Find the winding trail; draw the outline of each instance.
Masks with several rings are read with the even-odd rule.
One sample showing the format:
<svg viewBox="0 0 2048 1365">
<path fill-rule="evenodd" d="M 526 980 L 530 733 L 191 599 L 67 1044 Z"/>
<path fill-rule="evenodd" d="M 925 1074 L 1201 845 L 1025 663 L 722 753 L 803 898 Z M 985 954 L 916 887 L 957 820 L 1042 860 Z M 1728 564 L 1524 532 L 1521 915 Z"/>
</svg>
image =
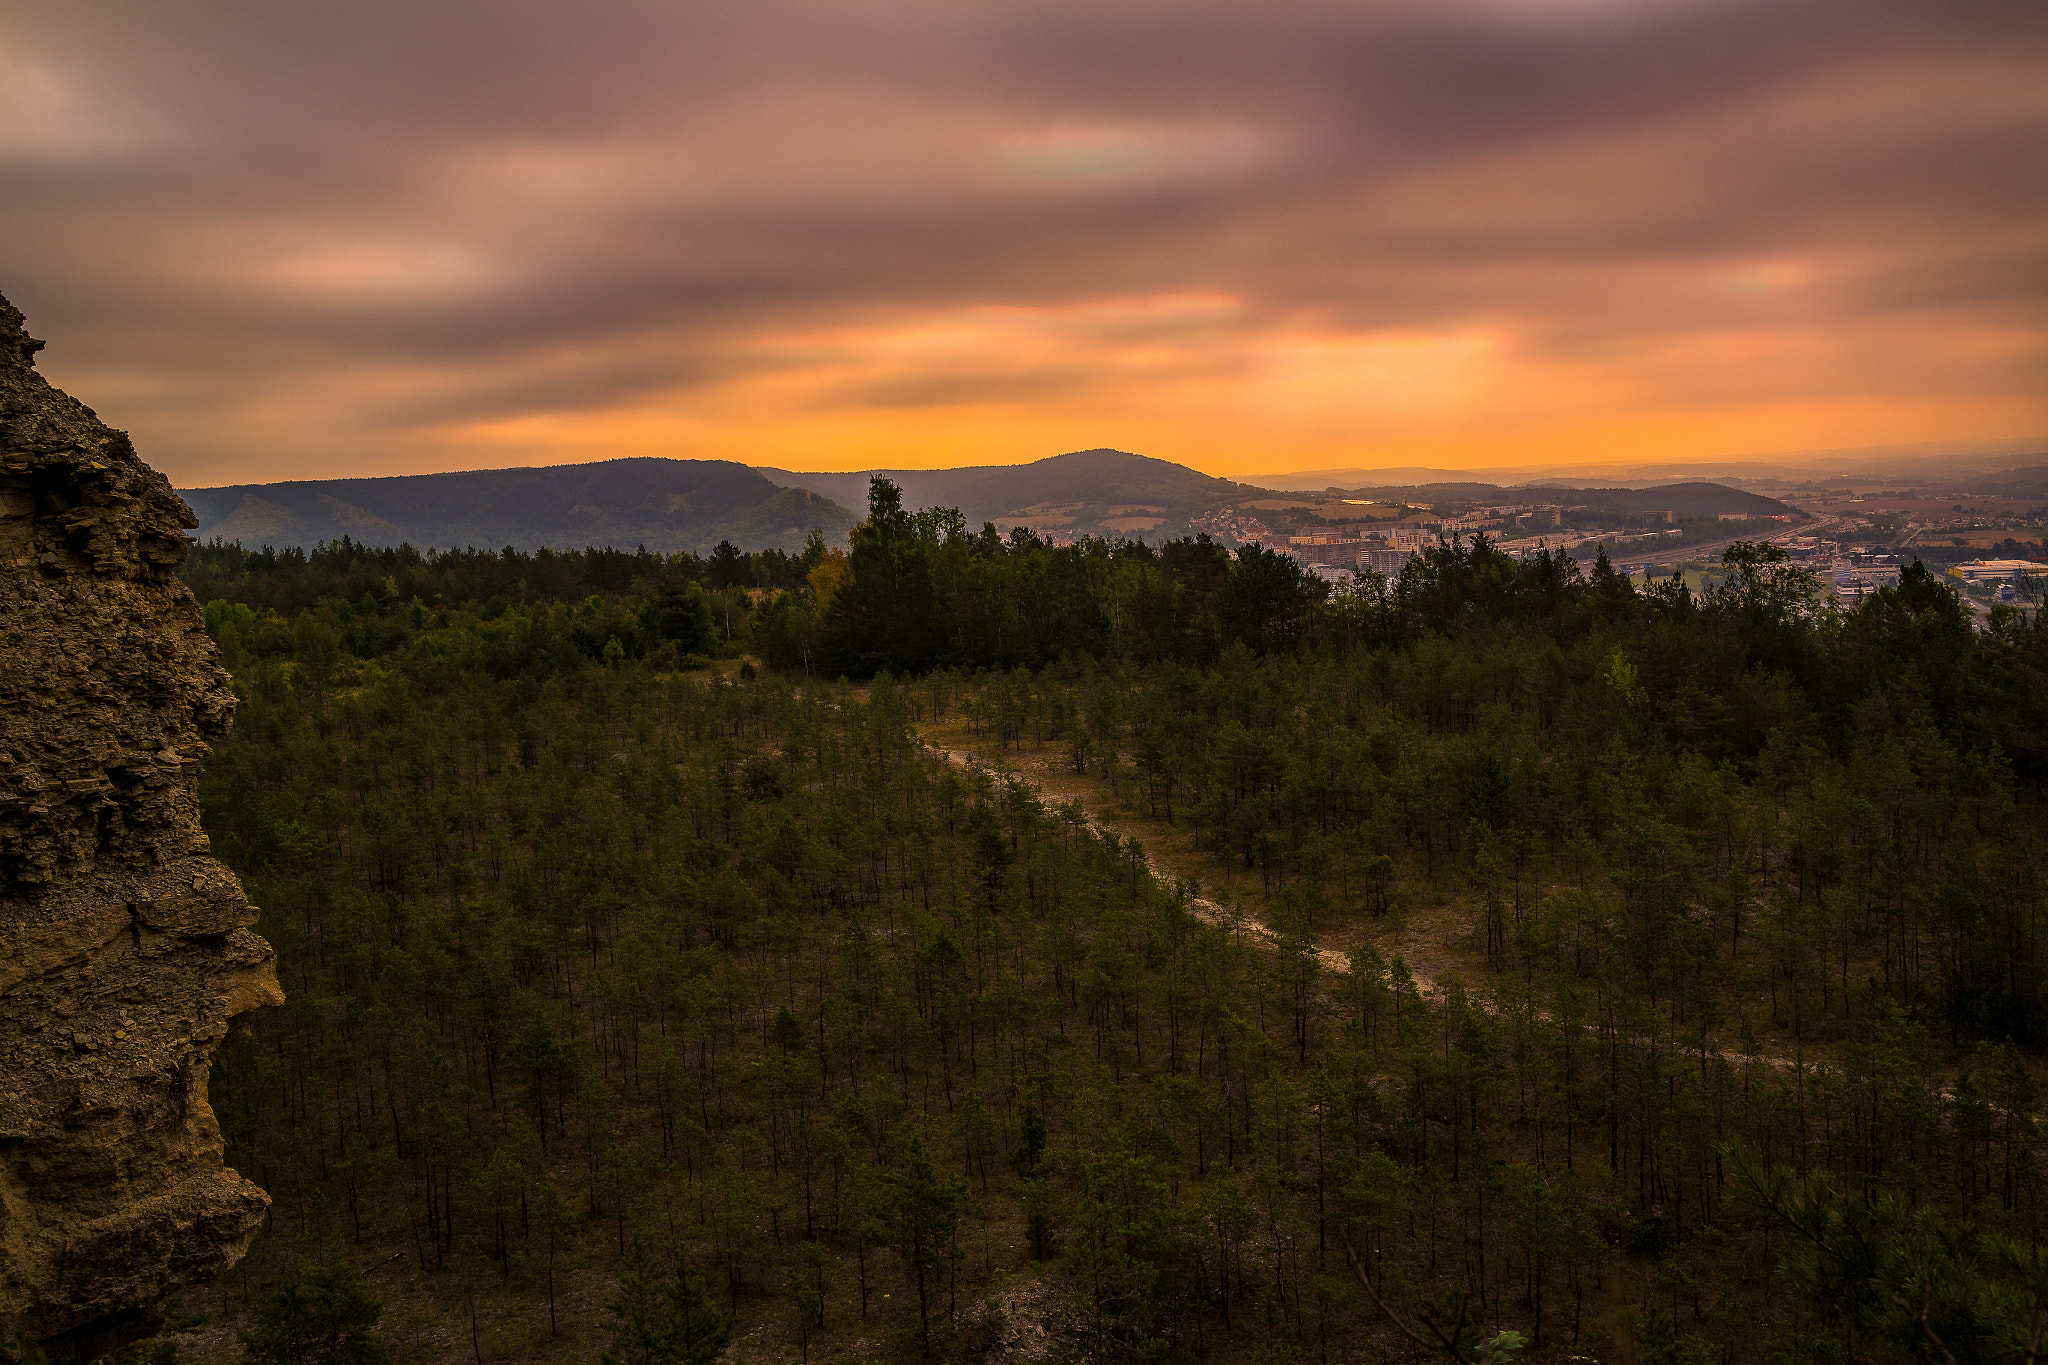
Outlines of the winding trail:
<svg viewBox="0 0 2048 1365">
<path fill-rule="evenodd" d="M 1061 797 L 1033 779 L 1021 769 L 1004 761 L 993 763 L 974 752 L 931 740 L 920 732 L 920 740 L 930 753 L 962 771 L 979 770 L 997 779 L 1012 778 L 1032 788 L 1047 804 L 1079 803 L 1091 827 L 1119 838 L 1125 837 L 1094 812 L 1082 797 Z M 1204 922 L 1247 935 L 1254 941 L 1270 948 L 1277 946 L 1280 937 L 1265 921 L 1198 895 L 1187 902 L 1192 913 Z M 1825 1063 L 1825 1056 L 1809 1061 L 1772 1054 L 1746 1054 L 1713 1047 L 1711 1054 L 1736 1068 L 1755 1062 L 1777 1071 L 1810 1070 Z M 1417 965 L 1412 955 L 1399 954 L 1419 994 L 1427 998 L 1439 992 L 1438 975 Z M 1315 953 L 1323 969 L 1347 974 L 1351 967 L 1348 955 L 1335 949 L 1318 946 Z M 1160 861 L 1153 849 L 1144 848 L 1146 869 L 1165 885 L 1173 886 L 1181 875 Z M 1698 1051 L 1673 1037 L 1664 1041 L 1675 1051 L 1690 1054 Z"/>
<path fill-rule="evenodd" d="M 1051 805 L 1079 802 L 1092 828 L 1120 838 L 1125 837 L 1088 809 L 1086 801 L 1076 797 L 1060 797 L 1017 767 L 1004 763 L 994 764 L 972 752 L 925 740 L 927 749 L 953 766 L 964 770 L 978 769 L 997 777 L 1012 777 L 1029 786 Z M 1199 895 L 1190 898 L 1188 904 L 1192 913 L 1203 922 L 1245 934 L 1268 947 L 1277 946 L 1280 936 L 1262 920 Z M 1147 870 L 1164 885 L 1174 886 L 1182 875 L 1164 864 L 1141 838 Z M 1349 957 L 1339 950 L 1319 946 L 1314 950 L 1321 965 L 1328 970 L 1349 972 Z M 1429 994 L 1437 989 L 1436 977 L 1407 964 L 1418 990 Z"/>
</svg>

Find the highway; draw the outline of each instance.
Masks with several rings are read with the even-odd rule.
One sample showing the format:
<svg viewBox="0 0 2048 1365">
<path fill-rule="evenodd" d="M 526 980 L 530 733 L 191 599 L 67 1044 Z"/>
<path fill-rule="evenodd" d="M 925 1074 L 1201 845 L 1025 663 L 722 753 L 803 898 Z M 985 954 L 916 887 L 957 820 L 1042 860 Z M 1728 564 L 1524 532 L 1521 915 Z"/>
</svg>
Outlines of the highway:
<svg viewBox="0 0 2048 1365">
<path fill-rule="evenodd" d="M 1619 569 L 1652 566 L 1667 566 L 1678 563 L 1697 560 L 1711 562 L 1727 547 L 1746 537 L 1734 537 L 1723 541 L 1658 551 L 1645 555 L 1612 558 L 1612 563 Z M 1841 517 L 1817 514 L 1814 522 L 1766 538 L 1769 542 L 1778 543 L 1802 536 L 1825 536 L 1845 521 Z"/>
</svg>

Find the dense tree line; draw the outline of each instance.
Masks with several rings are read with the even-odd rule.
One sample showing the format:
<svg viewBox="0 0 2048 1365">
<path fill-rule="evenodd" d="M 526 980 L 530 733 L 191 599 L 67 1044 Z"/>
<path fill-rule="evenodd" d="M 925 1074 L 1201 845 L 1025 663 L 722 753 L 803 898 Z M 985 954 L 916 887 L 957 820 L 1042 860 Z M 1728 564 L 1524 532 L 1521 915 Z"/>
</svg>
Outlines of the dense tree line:
<svg viewBox="0 0 2048 1365">
<path fill-rule="evenodd" d="M 1262 651 L 1296 646 L 1304 640 L 1329 587 L 1287 556 L 1250 544 L 1232 553 L 1205 534 L 1152 546 L 1137 540 L 1089 540 L 1057 547 L 1018 527 L 1003 537 L 991 523 L 971 533 L 956 510 L 906 511 L 895 486 L 876 476 L 867 519 L 853 529 L 851 550 L 813 576 L 805 591 L 779 593 L 765 606 L 753 640 L 765 658 L 777 667 L 862 678 L 882 670 L 911 675 L 937 668 L 1037 667 L 1066 656 L 1209 660 L 1234 641 Z"/>
<path fill-rule="evenodd" d="M 349 651 L 365 659 L 405 647 L 436 607 L 459 605 L 483 623 L 558 618 L 566 607 L 580 611 L 584 626 L 570 629 L 570 650 L 597 661 L 614 637 L 629 659 L 667 650 L 667 663 L 689 653 L 706 653 L 742 634 L 760 594 L 799 587 L 831 552 L 815 532 L 801 555 L 771 549 L 747 553 L 724 541 L 708 556 L 597 548 L 563 551 L 419 550 L 411 546 L 371 547 L 345 539 L 306 551 L 295 547 L 250 549 L 218 540 L 194 546 L 182 575 L 199 599 L 247 610 L 232 621 L 237 638 L 259 620 L 290 618 L 304 629 L 345 639 Z M 532 655 L 522 652 L 494 663 L 495 670 L 533 667 Z M 271 645 L 256 645 L 255 654 L 277 653 Z"/>
<path fill-rule="evenodd" d="M 474 1328 L 494 1302 L 553 1306 L 572 1272 L 616 1278 L 614 1341 L 769 1321 L 792 1356 L 822 1333 L 883 1333 L 908 1354 L 971 1354 L 997 1330 L 977 1307 L 997 1272 L 1034 1268 L 1072 1290 L 1093 1347 L 1114 1358 L 1343 1359 L 1381 1351 L 1478 1360 L 1523 1338 L 1533 1359 L 1630 1348 L 1639 1360 L 1941 1358 L 2013 1358 L 2043 1303 L 2035 1254 L 2044 1213 L 2035 1050 L 2044 1040 L 2040 833 L 2048 632 L 2007 612 L 1979 632 L 1952 593 L 1921 572 L 1847 615 L 1816 604 L 1812 580 L 1762 547 L 1737 547 L 1729 587 L 1703 601 L 1553 556 L 1518 563 L 1480 541 L 1434 548 L 1398 577 L 1331 594 L 1280 556 L 1205 543 L 1049 545 L 902 508 L 882 486 L 846 554 L 820 548 L 797 584 L 714 587 L 702 566 L 655 556 L 419 556 L 354 549 L 192 567 L 246 701 L 204 780 L 207 826 L 264 911 L 290 1002 L 217 1063 L 212 1086 L 233 1160 L 279 1196 L 267 1257 L 333 1238 L 400 1251 Z M 1000 770 L 954 770 L 916 742 L 918 725 L 962 722 L 1005 751 L 1055 752 L 1160 826 L 1196 831 L 1218 882 L 1275 932 L 1249 933 L 1147 873 L 1143 852 Z M 1376 924 L 1440 912 L 1472 970 L 1431 980 L 1371 945 Z M 746 647 L 776 666 L 735 681 L 694 661 Z"/>
</svg>

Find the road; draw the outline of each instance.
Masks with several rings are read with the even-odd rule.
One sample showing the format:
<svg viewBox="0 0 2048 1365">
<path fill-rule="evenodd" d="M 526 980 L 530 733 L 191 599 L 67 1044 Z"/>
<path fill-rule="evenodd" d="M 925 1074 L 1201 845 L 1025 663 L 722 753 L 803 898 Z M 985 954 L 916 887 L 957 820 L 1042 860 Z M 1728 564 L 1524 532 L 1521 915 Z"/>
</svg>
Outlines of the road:
<svg viewBox="0 0 2048 1365">
<path fill-rule="evenodd" d="M 1612 563 L 1619 569 L 1650 566 L 1665 566 L 1693 560 L 1711 561 L 1729 546 L 1746 537 L 1735 537 L 1723 541 L 1659 551 L 1646 555 L 1613 558 Z M 1844 518 L 1819 514 L 1814 522 L 1767 538 L 1773 544 L 1801 536 L 1823 536 L 1843 524 Z"/>
</svg>

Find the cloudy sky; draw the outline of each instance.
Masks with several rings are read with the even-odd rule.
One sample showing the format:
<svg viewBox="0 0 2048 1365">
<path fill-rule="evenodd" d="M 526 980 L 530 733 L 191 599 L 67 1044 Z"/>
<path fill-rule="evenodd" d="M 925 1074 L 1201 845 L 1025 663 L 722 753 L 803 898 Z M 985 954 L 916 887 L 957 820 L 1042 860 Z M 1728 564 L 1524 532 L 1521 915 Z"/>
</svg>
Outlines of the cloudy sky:
<svg viewBox="0 0 2048 1365">
<path fill-rule="evenodd" d="M 41 368 L 122 427 L 181 485 L 671 455 L 820 469 L 1001 462 L 1108 444 L 1231 474 L 1332 467 L 1709 458 L 1761 451 L 2048 433 L 2048 8 L 2038 0 L 1350 0 L 815 0 L 297 4 L 78 0 L 0 13 L 0 285 L 50 343 Z"/>
</svg>

